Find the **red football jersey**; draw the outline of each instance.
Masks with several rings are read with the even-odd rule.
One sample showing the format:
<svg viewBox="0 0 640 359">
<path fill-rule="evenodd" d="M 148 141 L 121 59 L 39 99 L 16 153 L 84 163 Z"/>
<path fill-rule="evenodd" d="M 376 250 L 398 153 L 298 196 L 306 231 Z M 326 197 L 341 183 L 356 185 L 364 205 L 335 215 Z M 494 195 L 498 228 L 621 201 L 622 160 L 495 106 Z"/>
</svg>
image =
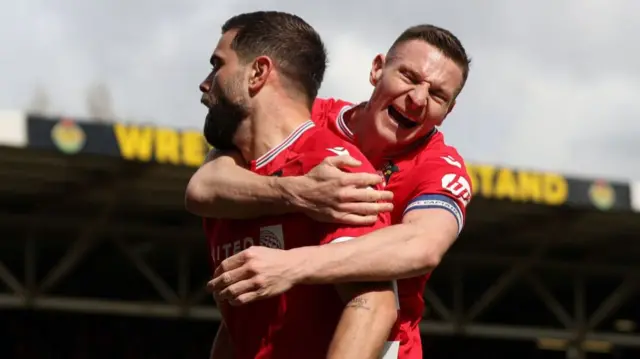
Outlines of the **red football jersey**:
<svg viewBox="0 0 640 359">
<path fill-rule="evenodd" d="M 333 285 L 300 285 L 279 296 L 237 307 L 221 303 L 220 309 L 234 345 L 235 359 L 275 358 L 282 359 L 295 358 L 324 359 L 344 305 Z M 205 219 L 204 224 L 210 250 L 213 270 L 224 259 L 253 245 L 258 245 L 281 249 L 288 249 L 305 246 L 327 244 L 360 236 L 389 224 L 389 215 L 381 215 L 376 225 L 353 227 L 317 222 L 302 214 L 289 214 L 249 220 L 221 220 Z M 251 163 L 251 170 L 261 175 L 280 176 L 295 176 L 305 174 L 327 157 L 343 154 L 348 154 L 364 162 L 360 171 L 376 172 L 356 147 L 342 140 L 326 129 L 319 127 L 308 121 L 297 129 L 281 144 Z M 397 359 L 398 343 L 387 342 L 387 358 Z"/>
<path fill-rule="evenodd" d="M 387 159 L 385 165 L 379 169 L 386 178 L 386 189 L 394 193 L 394 208 L 391 219 L 393 224 L 401 223 L 404 215 L 408 212 L 416 209 L 439 208 L 447 210 L 455 217 L 458 224 L 458 234 L 462 230 L 465 220 L 466 207 L 471 199 L 472 190 L 471 181 L 462 158 L 455 148 L 447 145 L 441 132 L 435 129 L 422 144 L 403 154 Z M 429 275 L 398 280 L 400 308 L 400 359 L 415 359 L 422 358 L 422 353 L 419 326 L 424 307 L 423 294 Z M 347 126 L 343 117 L 344 113 L 355 105 L 348 102 L 332 99 L 317 99 L 314 103 L 312 114 L 313 121 L 320 126 L 325 126 L 345 140 L 353 141 L 354 135 Z"/>
</svg>

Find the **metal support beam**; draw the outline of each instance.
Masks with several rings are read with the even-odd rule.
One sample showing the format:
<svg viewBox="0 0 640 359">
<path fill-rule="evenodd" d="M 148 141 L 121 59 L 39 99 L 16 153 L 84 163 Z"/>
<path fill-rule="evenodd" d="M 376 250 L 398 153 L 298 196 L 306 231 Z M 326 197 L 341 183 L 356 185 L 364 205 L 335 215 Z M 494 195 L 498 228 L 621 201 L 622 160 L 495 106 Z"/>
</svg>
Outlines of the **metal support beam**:
<svg viewBox="0 0 640 359">
<path fill-rule="evenodd" d="M 181 318 L 204 320 L 213 320 L 218 321 L 222 319 L 219 310 L 214 307 L 192 306 L 185 311 L 181 306 L 151 302 L 138 302 L 107 300 L 83 298 L 74 298 L 51 296 L 36 297 L 30 307 L 23 298 L 16 296 L 0 294 L 0 308 L 10 309 L 11 308 L 17 309 L 29 307 L 44 310 L 57 310 L 61 311 L 98 314 L 105 314 L 148 317 Z"/>
<path fill-rule="evenodd" d="M 36 244 L 35 233 L 30 233 L 26 241 L 25 254 L 25 282 L 26 292 L 27 298 L 32 297 L 36 293 L 37 281 L 37 253 Z"/>
<path fill-rule="evenodd" d="M 633 273 L 628 276 L 624 280 L 601 304 L 592 315 L 587 322 L 586 330 L 594 329 L 604 320 L 616 310 L 632 295 L 636 292 L 639 284 L 639 278 L 637 273 Z"/>
<path fill-rule="evenodd" d="M 178 260 L 178 294 L 180 299 L 183 303 L 187 301 L 190 290 L 190 269 L 191 259 L 189 249 L 186 245 L 181 248 Z"/>
<path fill-rule="evenodd" d="M 22 294 L 25 290 L 22 284 L 18 280 L 4 264 L 1 260 L 0 262 L 0 281 L 6 284 L 8 288 L 12 290 L 16 294 Z"/>
<path fill-rule="evenodd" d="M 524 273 L 529 270 L 536 261 L 539 260 L 548 247 L 545 243 L 539 247 L 525 260 L 515 265 L 501 276 L 498 279 L 474 304 L 468 312 L 465 321 L 470 322 L 483 313 L 496 299 Z"/>
<path fill-rule="evenodd" d="M 420 322 L 420 329 L 422 334 L 431 335 L 463 335 L 471 337 L 483 338 L 515 340 L 529 340 L 534 341 L 540 338 L 547 338 L 571 341 L 574 334 L 571 331 L 527 326 L 509 325 L 481 324 L 469 324 L 464 327 L 462 332 L 457 332 L 453 323 L 426 321 Z M 632 347 L 640 347 L 640 335 L 621 334 L 608 332 L 590 332 L 586 334 L 585 340 L 608 342 L 614 345 Z"/>
<path fill-rule="evenodd" d="M 450 311 L 443 303 L 439 296 L 432 291 L 428 288 L 426 288 L 424 294 L 425 300 L 429 302 L 434 310 L 440 317 L 442 319 L 448 321 L 452 319 L 452 316 Z"/>
<path fill-rule="evenodd" d="M 623 334 L 594 331 L 598 324 L 619 307 L 635 291 L 640 267 L 612 265 L 594 269 L 579 262 L 561 262 L 542 258 L 547 244 L 543 244 L 529 256 L 491 256 L 456 254 L 447 256 L 437 274 L 451 280 L 452 296 L 451 304 L 442 299 L 448 297 L 436 286 L 430 286 L 425 293 L 426 302 L 442 321 L 425 320 L 420 326 L 424 334 L 437 335 L 462 335 L 483 338 L 491 338 L 536 340 L 540 338 L 549 338 L 567 341 L 568 346 L 583 348 L 586 341 L 593 340 L 606 341 L 615 345 L 640 347 L 640 335 Z M 158 296 L 154 302 L 113 301 L 102 298 L 82 298 L 58 296 L 49 296 L 39 293 L 30 298 L 19 294 L 28 291 L 30 280 L 35 284 L 35 238 L 25 240 L 26 250 L 25 258 L 27 269 L 24 285 L 17 279 L 9 286 L 14 293 L 0 293 L 0 308 L 29 308 L 84 312 L 139 316 L 176 317 L 209 320 L 220 320 L 219 311 L 202 303 L 209 295 L 203 288 L 209 273 L 193 273 L 189 248 L 192 242 L 184 242 L 172 243 L 172 249 L 177 277 L 174 289 L 123 237 L 117 237 L 118 228 L 113 239 L 120 251 L 156 289 Z M 517 325 L 499 325 L 477 322 L 481 313 L 501 300 L 518 300 L 510 298 L 501 299 L 501 295 L 517 280 L 526 280 L 548 309 L 565 328 L 540 328 L 524 321 Z M 591 274 L 603 274 L 607 276 L 621 277 L 620 273 L 631 274 L 600 306 L 589 319 L 585 310 L 585 282 Z M 548 284 L 530 270 L 538 268 L 554 271 L 575 279 L 573 308 L 569 303 L 562 304 L 553 294 Z M 477 273 L 476 268 L 494 267 L 508 269 L 478 298 L 465 298 L 465 280 L 473 280 L 469 274 Z M 66 254 L 66 270 L 57 269 L 50 273 L 42 283 L 45 289 L 49 289 L 59 282 L 74 274 L 72 262 L 85 253 L 93 238 L 87 235 L 80 239 L 84 242 Z M 202 274 L 202 285 L 191 289 L 189 284 L 200 278 L 196 274 Z M 156 246 L 164 242 L 149 242 Z M 6 281 L 6 275 L 0 273 L 0 277 Z M 472 303 L 471 309 L 466 307 L 465 303 Z M 468 300 L 478 299 L 474 304 Z"/>
<path fill-rule="evenodd" d="M 454 319 L 453 321 L 457 330 L 461 330 L 461 328 L 464 323 L 464 312 L 465 308 L 464 301 L 464 281 L 463 283 L 464 270 L 461 264 L 455 261 L 454 264 L 451 276 L 453 291 L 452 295 L 453 297 Z"/>
<path fill-rule="evenodd" d="M 536 293 L 543 302 L 547 307 L 566 328 L 572 328 L 574 325 L 574 321 L 564 308 L 547 288 L 539 278 L 539 277 L 529 272 L 525 277 Z"/>
<path fill-rule="evenodd" d="M 107 222 L 115 206 L 118 193 L 114 193 L 110 200 L 100 212 L 93 221 L 88 222 L 84 227 L 73 245 L 68 249 L 66 253 L 52 269 L 48 273 L 42 281 L 37 291 L 44 293 L 51 290 L 57 283 L 71 272 L 84 257 L 98 242 L 100 232 Z"/>
<path fill-rule="evenodd" d="M 179 298 L 175 291 L 168 285 L 165 280 L 145 262 L 137 253 L 133 251 L 119 238 L 114 238 L 114 241 L 118 247 L 125 256 L 134 266 L 149 282 L 156 290 L 161 297 L 166 301 L 170 303 L 179 303 Z"/>
</svg>

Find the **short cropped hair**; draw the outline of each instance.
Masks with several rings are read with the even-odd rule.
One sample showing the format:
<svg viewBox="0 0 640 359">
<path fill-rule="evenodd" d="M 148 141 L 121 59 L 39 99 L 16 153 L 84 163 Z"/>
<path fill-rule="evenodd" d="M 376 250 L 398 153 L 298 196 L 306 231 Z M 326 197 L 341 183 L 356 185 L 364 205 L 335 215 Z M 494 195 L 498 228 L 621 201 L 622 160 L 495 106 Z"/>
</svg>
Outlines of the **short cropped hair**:
<svg viewBox="0 0 640 359">
<path fill-rule="evenodd" d="M 410 27 L 401 34 L 394 42 L 389 52 L 392 52 L 395 47 L 402 43 L 413 40 L 421 40 L 437 48 L 447 57 L 459 66 L 462 70 L 463 76 L 462 88 L 467 79 L 469 71 L 469 67 L 471 60 L 468 56 L 461 42 L 454 34 L 447 30 L 430 24 L 423 24 Z"/>
<path fill-rule="evenodd" d="M 240 61 L 247 63 L 259 56 L 268 56 L 273 60 L 276 67 L 297 89 L 303 91 L 307 99 L 310 108 L 317 95 L 323 79 L 327 64 L 326 48 L 320 36 L 313 27 L 298 16 L 282 12 L 272 11 L 261 11 L 257 12 L 245 13 L 230 18 L 222 27 L 222 34 L 235 29 L 237 33 L 233 40 L 231 46 L 239 56 Z"/>
</svg>

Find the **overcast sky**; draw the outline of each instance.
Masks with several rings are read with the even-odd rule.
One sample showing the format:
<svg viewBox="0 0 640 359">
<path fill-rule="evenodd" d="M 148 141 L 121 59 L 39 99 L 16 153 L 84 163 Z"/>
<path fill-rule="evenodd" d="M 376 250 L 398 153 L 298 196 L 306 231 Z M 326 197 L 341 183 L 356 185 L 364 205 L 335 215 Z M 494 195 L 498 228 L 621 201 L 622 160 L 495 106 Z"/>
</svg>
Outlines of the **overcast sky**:
<svg viewBox="0 0 640 359">
<path fill-rule="evenodd" d="M 470 78 L 456 108 L 444 125 L 447 141 L 457 147 L 468 161 L 627 179 L 640 179 L 640 104 L 632 100 L 640 94 L 640 45 L 637 38 L 640 33 L 640 0 L 538 0 L 428 1 L 420 0 L 388 1 L 328 0 L 317 2 L 278 0 L 21 0 L 3 2 L 0 6 L 0 42 L 3 48 L 0 58 L 0 109 L 25 108 L 37 85 L 49 91 L 56 112 L 72 115 L 85 115 L 84 93 L 91 83 L 104 82 L 111 88 L 116 113 L 132 122 L 152 122 L 163 125 L 200 129 L 205 111 L 199 103 L 198 83 L 209 70 L 208 58 L 217 41 L 222 22 L 232 15 L 245 11 L 275 9 L 296 13 L 316 27 L 328 45 L 331 64 L 320 94 L 354 101 L 366 100 L 371 90 L 367 78 L 370 62 L 376 53 L 385 52 L 396 36 L 409 26 L 421 23 L 431 23 L 448 28 L 460 37 L 473 59 Z"/>
</svg>

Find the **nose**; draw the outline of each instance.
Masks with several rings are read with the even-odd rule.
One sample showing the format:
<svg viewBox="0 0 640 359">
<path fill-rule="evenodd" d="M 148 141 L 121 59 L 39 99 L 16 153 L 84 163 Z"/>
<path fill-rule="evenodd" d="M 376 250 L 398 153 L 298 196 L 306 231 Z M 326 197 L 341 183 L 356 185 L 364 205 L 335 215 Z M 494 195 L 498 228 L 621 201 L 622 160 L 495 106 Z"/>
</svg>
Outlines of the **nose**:
<svg viewBox="0 0 640 359">
<path fill-rule="evenodd" d="M 416 110 L 424 107 L 427 105 L 427 101 L 429 88 L 429 84 L 422 84 L 415 87 L 409 94 L 410 104 L 409 102 L 410 109 Z"/>
<path fill-rule="evenodd" d="M 212 74 L 211 72 L 205 79 L 204 81 L 200 83 L 199 88 L 202 93 L 208 93 L 210 90 L 211 88 Z"/>
</svg>

